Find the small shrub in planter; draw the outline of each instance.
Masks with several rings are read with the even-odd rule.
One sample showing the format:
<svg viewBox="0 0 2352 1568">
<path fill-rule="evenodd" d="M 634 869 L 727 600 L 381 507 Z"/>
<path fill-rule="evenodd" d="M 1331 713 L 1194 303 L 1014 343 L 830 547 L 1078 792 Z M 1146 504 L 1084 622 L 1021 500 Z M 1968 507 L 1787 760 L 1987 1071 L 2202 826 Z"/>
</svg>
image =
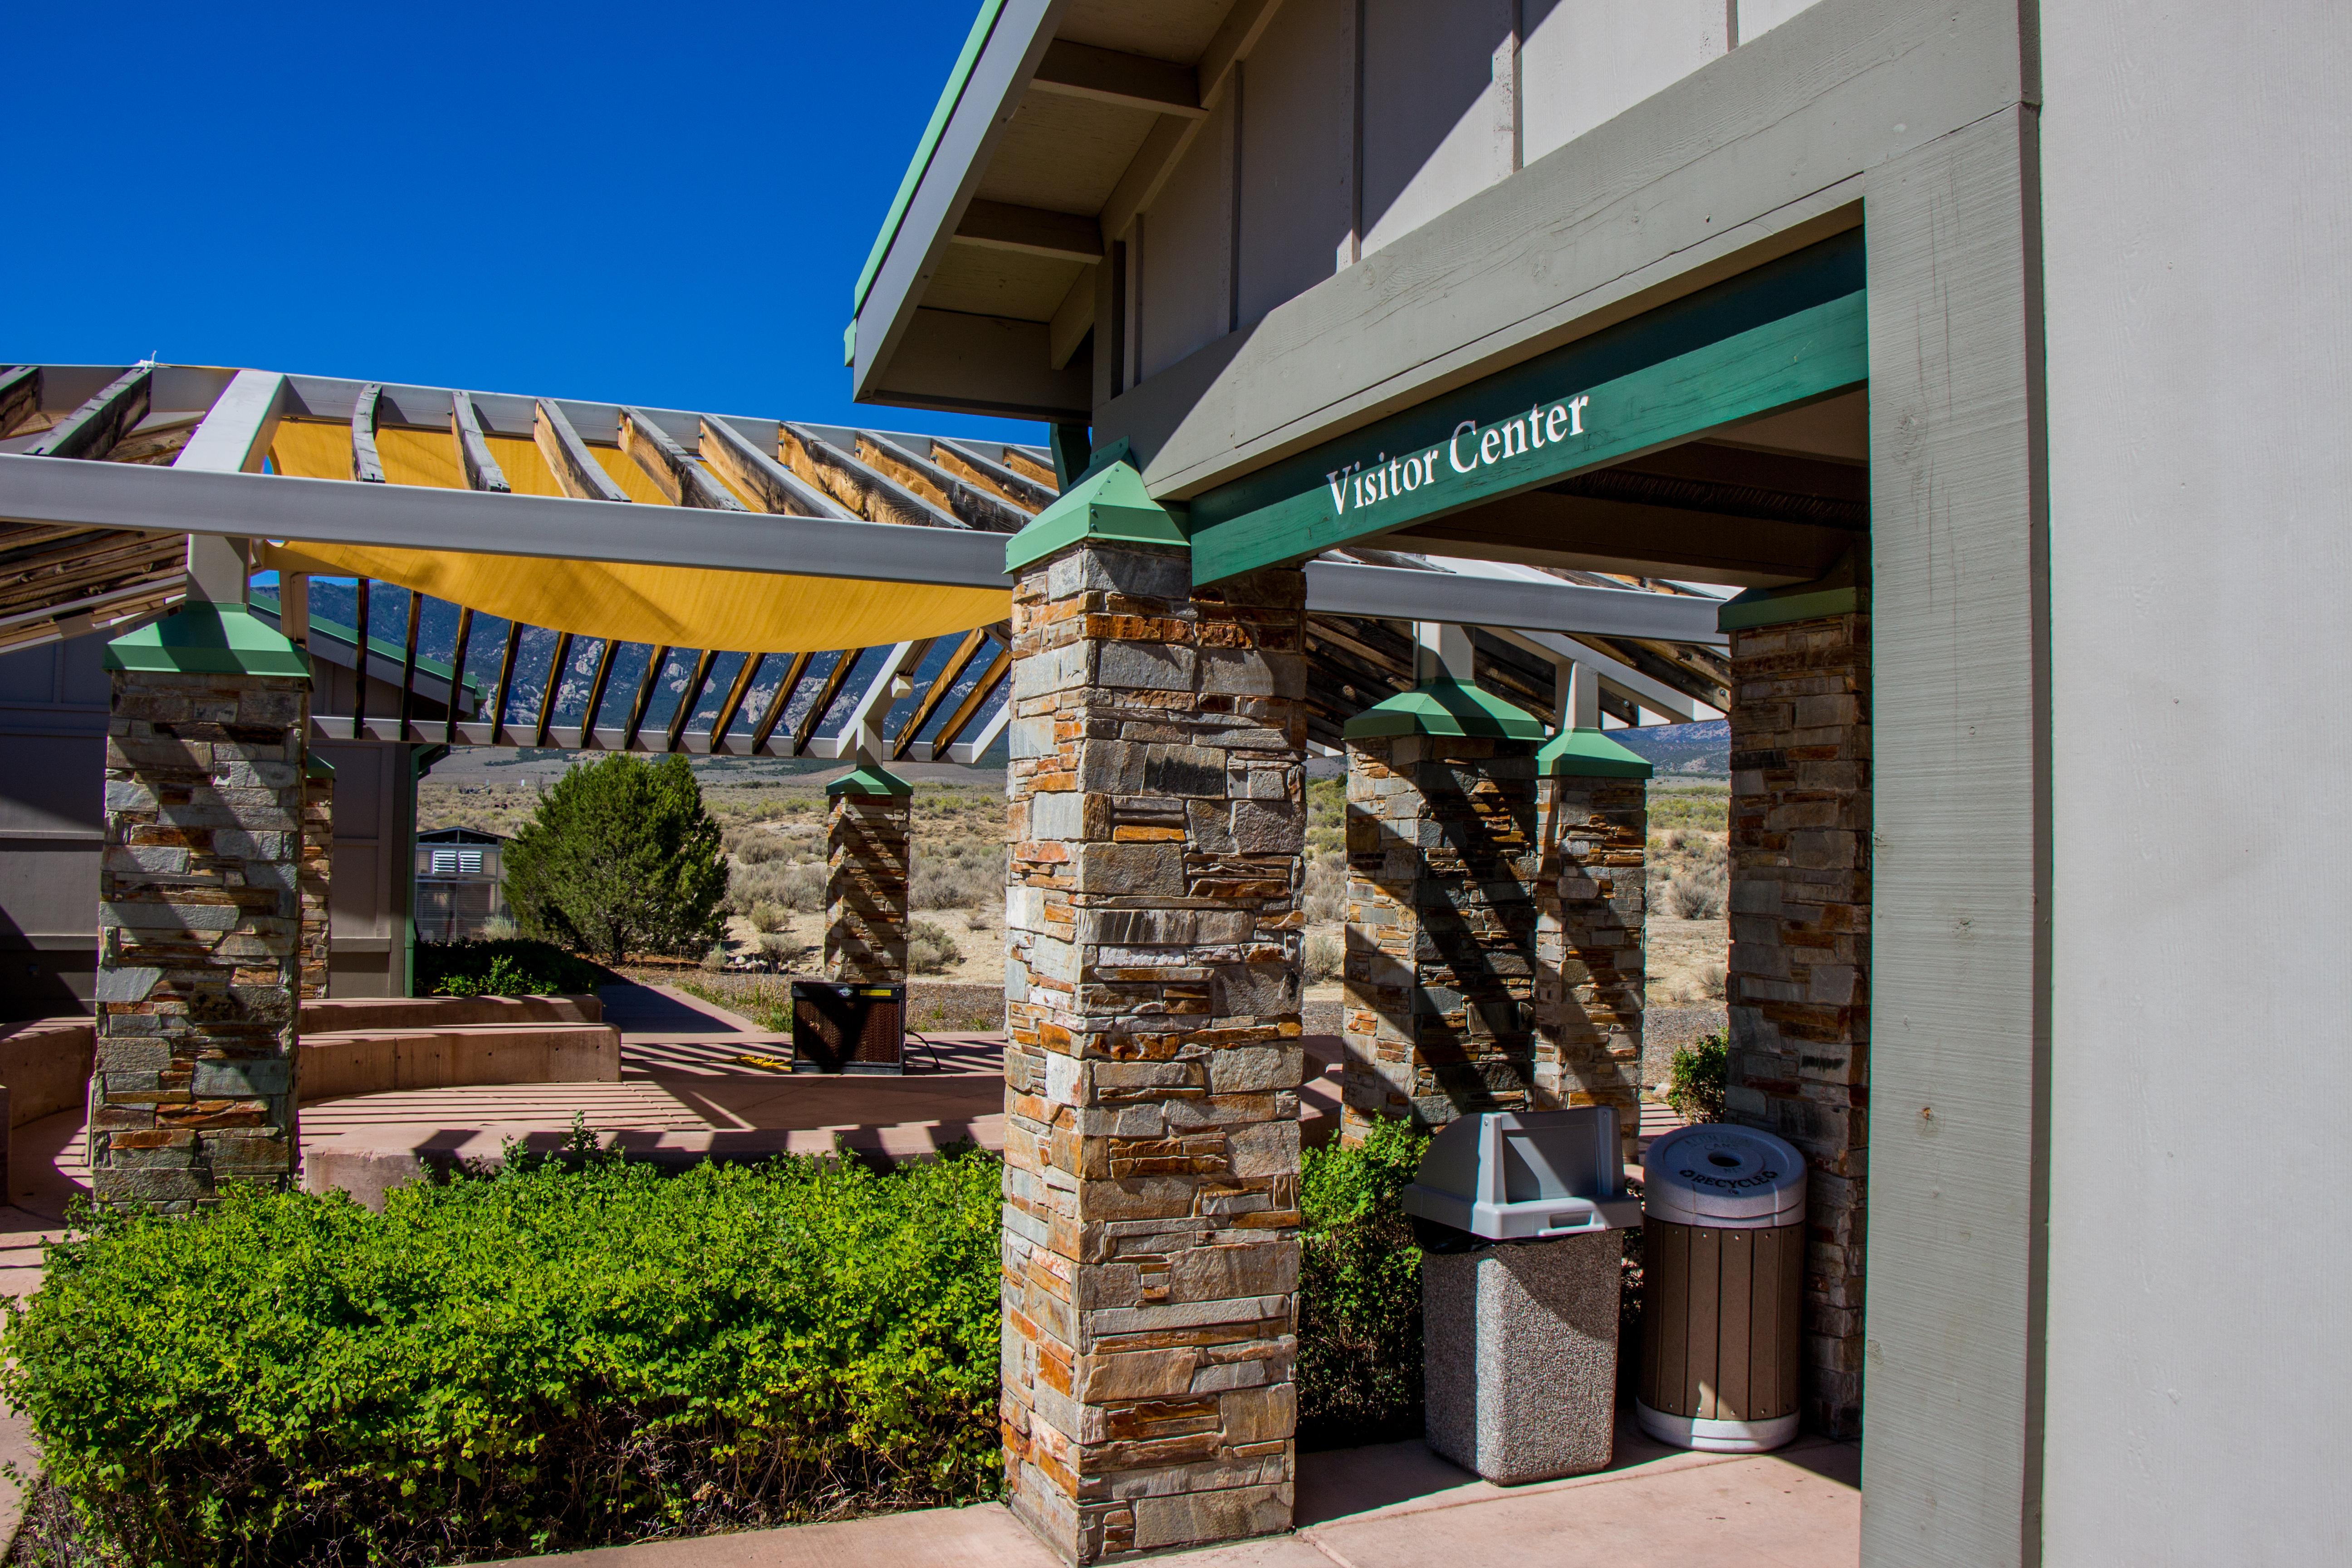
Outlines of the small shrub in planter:
<svg viewBox="0 0 2352 1568">
<path fill-rule="evenodd" d="M 1421 1255 L 1400 1194 L 1412 1182 L 1429 1140 L 1401 1121 L 1382 1121 L 1359 1146 L 1310 1149 L 1303 1153 L 1301 1184 L 1302 1237 L 1297 1372 L 1298 1441 L 1303 1447 L 1327 1449 L 1418 1436 L 1423 1421 Z"/>
<path fill-rule="evenodd" d="M 216 1209 L 189 1218 L 85 1214 L 79 1234 L 50 1248 L 43 1290 L 6 1310 L 0 1392 L 33 1422 L 49 1479 L 69 1502 L 88 1561 L 160 1564 L 434 1564 L 989 1498 L 998 1490 L 999 1163 L 972 1153 L 877 1176 L 852 1162 L 783 1160 L 760 1166 L 703 1166 L 677 1176 L 576 1152 L 567 1163 L 514 1160 L 499 1176 L 397 1189 L 379 1216 L 341 1197 L 231 1189 Z"/>
<path fill-rule="evenodd" d="M 593 994 L 608 976 L 601 967 L 545 942 L 527 939 L 484 939 L 445 942 L 418 942 L 415 949 L 413 982 L 415 994 L 422 995 Z M 521 989 L 491 989 L 493 985 L 518 987 Z"/>
</svg>

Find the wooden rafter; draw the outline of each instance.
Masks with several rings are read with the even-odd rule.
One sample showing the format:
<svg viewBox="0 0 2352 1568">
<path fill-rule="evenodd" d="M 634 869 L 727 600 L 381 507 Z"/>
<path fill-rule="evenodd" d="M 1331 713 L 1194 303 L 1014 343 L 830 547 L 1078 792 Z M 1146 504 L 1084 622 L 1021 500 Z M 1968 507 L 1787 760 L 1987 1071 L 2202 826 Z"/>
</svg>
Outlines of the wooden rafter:
<svg viewBox="0 0 2352 1568">
<path fill-rule="evenodd" d="M 0 438 L 10 435 L 38 410 L 43 377 L 40 366 L 20 365 L 0 372 Z"/>
<path fill-rule="evenodd" d="M 1039 481 L 1005 464 L 994 463 L 966 444 L 940 437 L 930 438 L 931 458 L 940 467 L 992 491 L 1032 515 L 1051 504 L 1058 493 L 1050 483 Z"/>
<path fill-rule="evenodd" d="M 674 752 L 679 750 L 686 728 L 708 685 L 719 650 L 706 648 L 699 653 L 687 686 L 667 728 L 666 736 L 667 750 Z"/>
<path fill-rule="evenodd" d="M 858 461 L 908 488 L 964 526 L 997 532 L 1016 532 L 1033 514 L 992 491 L 969 482 L 884 435 L 862 430 L 856 437 Z"/>
<path fill-rule="evenodd" d="M 929 685 L 921 700 L 889 744 L 888 754 L 893 761 L 903 758 L 940 701 L 948 695 L 988 639 L 985 628 L 975 628 L 967 635 Z"/>
<path fill-rule="evenodd" d="M 458 449 L 462 471 L 471 489 L 495 493 L 511 493 L 510 486 L 489 449 L 476 407 L 468 393 L 457 391 L 452 393 L 451 431 Z"/>
<path fill-rule="evenodd" d="M 811 429 L 788 423 L 779 426 L 779 457 L 785 466 L 805 481 L 830 493 L 855 517 L 872 521 L 923 526 L 963 527 L 963 522 L 951 512 L 845 454 Z"/>
<path fill-rule="evenodd" d="M 364 576 L 355 578 L 354 687 L 351 736 L 354 740 L 364 739 L 368 672 L 370 603 L 371 580 Z M 355 419 L 354 431 L 359 429 Z"/>
<path fill-rule="evenodd" d="M 639 464 L 671 504 L 709 510 L 743 511 L 749 510 L 695 461 L 642 409 L 625 408 L 621 411 L 619 427 L 621 449 Z"/>
<path fill-rule="evenodd" d="M 382 391 L 381 384 L 368 384 L 362 387 L 355 399 L 351 424 L 352 479 L 360 482 L 384 483 L 386 479 L 377 446 L 378 413 Z"/>
<path fill-rule="evenodd" d="M 568 418 L 558 405 L 541 399 L 535 404 L 534 441 L 560 488 L 572 499 L 625 502 L 630 499 L 593 457 Z"/>
<path fill-rule="evenodd" d="M 152 381 L 152 366 L 144 365 L 133 368 L 94 395 L 27 449 L 27 455 L 100 460 L 149 412 Z"/>
<path fill-rule="evenodd" d="M 749 749 L 750 753 L 756 755 L 768 745 L 773 731 L 788 710 L 791 700 L 802 685 L 814 656 L 812 652 L 803 651 L 793 656 L 792 662 L 755 726 Z"/>
<path fill-rule="evenodd" d="M 456 746 L 457 740 L 457 725 L 461 700 L 460 694 L 463 682 L 474 614 L 470 607 L 460 606 L 450 664 L 451 674 L 443 744 Z"/>
<path fill-rule="evenodd" d="M 731 426 L 706 416 L 702 417 L 698 453 L 709 467 L 745 496 L 755 509 L 773 514 L 848 518 L 851 513 L 824 490 L 808 483 L 751 443 Z"/>
<path fill-rule="evenodd" d="M 933 742 L 933 756 L 937 758 L 957 741 L 983 708 L 988 697 L 1010 673 L 1012 658 L 1009 649 L 1000 647 L 985 671 L 941 725 Z"/>
<path fill-rule="evenodd" d="M 542 750 L 549 746 L 554 708 L 573 639 L 572 633 L 563 632 L 558 634 L 557 643 L 549 667 L 536 725 L 534 746 Z"/>
<path fill-rule="evenodd" d="M 406 614 L 398 710 L 399 733 L 404 740 L 407 739 L 413 712 L 417 647 L 424 595 L 412 588 L 406 590 Z"/>
<path fill-rule="evenodd" d="M 618 645 L 617 640 L 609 637 L 603 639 L 585 708 L 580 723 L 577 745 L 578 749 L 586 749 L 593 742 L 596 720 L 603 705 Z"/>
<path fill-rule="evenodd" d="M 709 749 L 714 754 L 720 750 L 735 718 L 753 684 L 766 655 L 747 652 L 735 678 L 714 719 L 709 733 Z"/>
<path fill-rule="evenodd" d="M 523 626 L 520 622 L 509 621 L 496 682 L 491 720 L 491 741 L 493 744 L 501 743 Z"/>
<path fill-rule="evenodd" d="M 626 722 L 621 750 L 634 751 L 646 713 L 671 650 L 669 645 L 652 646 L 645 673 L 633 698 Z"/>
<path fill-rule="evenodd" d="M 862 648 L 842 649 L 811 707 L 794 729 L 790 755 L 801 755 L 866 650 Z"/>
</svg>

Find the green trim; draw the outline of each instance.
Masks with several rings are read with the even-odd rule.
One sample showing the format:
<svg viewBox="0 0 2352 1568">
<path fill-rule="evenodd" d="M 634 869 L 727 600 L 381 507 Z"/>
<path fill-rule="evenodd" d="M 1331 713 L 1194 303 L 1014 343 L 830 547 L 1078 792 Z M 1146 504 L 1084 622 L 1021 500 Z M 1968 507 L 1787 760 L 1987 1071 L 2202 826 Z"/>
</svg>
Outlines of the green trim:
<svg viewBox="0 0 2352 1568">
<path fill-rule="evenodd" d="M 827 795 L 874 795 L 911 796 L 912 784 L 877 764 L 862 764 L 824 786 Z"/>
<path fill-rule="evenodd" d="M 1869 334 L 1859 233 L 1839 237 L 1475 382 L 1197 497 L 1190 504 L 1197 584 L 1421 523 L 1770 412 L 1866 384 Z"/>
<path fill-rule="evenodd" d="M 1749 590 L 1725 603 L 1718 611 L 1718 630 L 1725 632 L 1757 628 L 1856 613 L 1864 607 L 1864 595 L 1858 585 L 1848 585 L 1809 592 L 1778 592 L 1770 590 Z"/>
<path fill-rule="evenodd" d="M 1062 494 L 1006 542 L 1006 571 L 1013 572 L 1089 539 L 1187 548 L 1187 537 L 1175 514 L 1150 497 L 1139 472 L 1120 457 L 1114 457 Z M 1106 452 L 1117 453 L 1125 444 L 1117 443 Z"/>
<path fill-rule="evenodd" d="M 845 338 L 845 352 L 855 360 L 855 316 L 861 311 L 870 289 L 898 233 L 913 196 L 920 184 L 1003 8 L 1004 0 L 984 0 L 897 193 L 854 290 L 852 324 Z"/>
<path fill-rule="evenodd" d="M 305 770 L 306 777 L 316 779 L 322 778 L 331 780 L 334 776 L 335 771 L 333 764 L 314 752 L 308 752 L 305 759 Z"/>
<path fill-rule="evenodd" d="M 1475 686 L 1465 686 L 1450 678 L 1443 678 L 1390 698 L 1348 721 L 1341 732 L 1346 740 L 1372 739 L 1415 734 L 1541 742 L 1546 732 L 1543 723 L 1527 711 Z"/>
<path fill-rule="evenodd" d="M 241 605 L 217 605 L 190 600 L 165 617 L 107 643 L 103 655 L 104 668 L 116 672 L 243 675 L 309 679 L 312 672 L 310 657 Z"/>
<path fill-rule="evenodd" d="M 1654 764 L 1605 735 L 1601 730 L 1579 728 L 1563 731 L 1538 750 L 1536 756 L 1538 775 L 1634 778 L 1647 779 L 1654 775 Z"/>
</svg>

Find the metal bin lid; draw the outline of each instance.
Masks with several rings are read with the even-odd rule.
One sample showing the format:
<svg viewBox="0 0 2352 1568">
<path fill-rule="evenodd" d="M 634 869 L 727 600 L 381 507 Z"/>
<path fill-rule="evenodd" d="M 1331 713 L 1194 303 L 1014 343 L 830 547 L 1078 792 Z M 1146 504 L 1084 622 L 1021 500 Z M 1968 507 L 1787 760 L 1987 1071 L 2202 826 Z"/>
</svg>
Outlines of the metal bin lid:
<svg viewBox="0 0 2352 1568">
<path fill-rule="evenodd" d="M 1805 1205 L 1808 1170 L 1800 1152 L 1773 1133 L 1735 1125 L 1707 1122 L 1664 1134 L 1653 1143 L 1644 1159 L 1644 1207 L 1649 1218 L 1677 1224 L 1722 1228 L 1769 1228 L 1802 1223 Z"/>
<path fill-rule="evenodd" d="M 1593 1106 L 1546 1112 L 1485 1112 L 1464 1116 L 1437 1131 L 1402 1201 L 1406 1212 L 1489 1240 L 1525 1240 L 1639 1226 L 1639 1204 L 1622 1192 L 1618 1122 L 1614 1107 Z"/>
</svg>

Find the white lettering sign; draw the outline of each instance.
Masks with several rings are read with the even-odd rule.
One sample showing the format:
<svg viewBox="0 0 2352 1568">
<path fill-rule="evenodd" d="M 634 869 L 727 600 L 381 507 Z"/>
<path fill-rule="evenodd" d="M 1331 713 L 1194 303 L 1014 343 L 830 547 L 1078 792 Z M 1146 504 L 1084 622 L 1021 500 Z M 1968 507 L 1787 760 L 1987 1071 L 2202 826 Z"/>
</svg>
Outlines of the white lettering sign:
<svg viewBox="0 0 2352 1568">
<path fill-rule="evenodd" d="M 1548 405 L 1539 404 L 1525 413 L 1481 428 L 1475 420 L 1463 420 L 1444 445 L 1392 458 L 1383 451 L 1369 469 L 1361 460 L 1325 474 L 1336 514 L 1372 508 L 1440 480 L 1440 458 L 1454 475 L 1465 476 L 1541 447 L 1585 436 L 1583 420 L 1591 397 L 1581 394 Z"/>
</svg>

